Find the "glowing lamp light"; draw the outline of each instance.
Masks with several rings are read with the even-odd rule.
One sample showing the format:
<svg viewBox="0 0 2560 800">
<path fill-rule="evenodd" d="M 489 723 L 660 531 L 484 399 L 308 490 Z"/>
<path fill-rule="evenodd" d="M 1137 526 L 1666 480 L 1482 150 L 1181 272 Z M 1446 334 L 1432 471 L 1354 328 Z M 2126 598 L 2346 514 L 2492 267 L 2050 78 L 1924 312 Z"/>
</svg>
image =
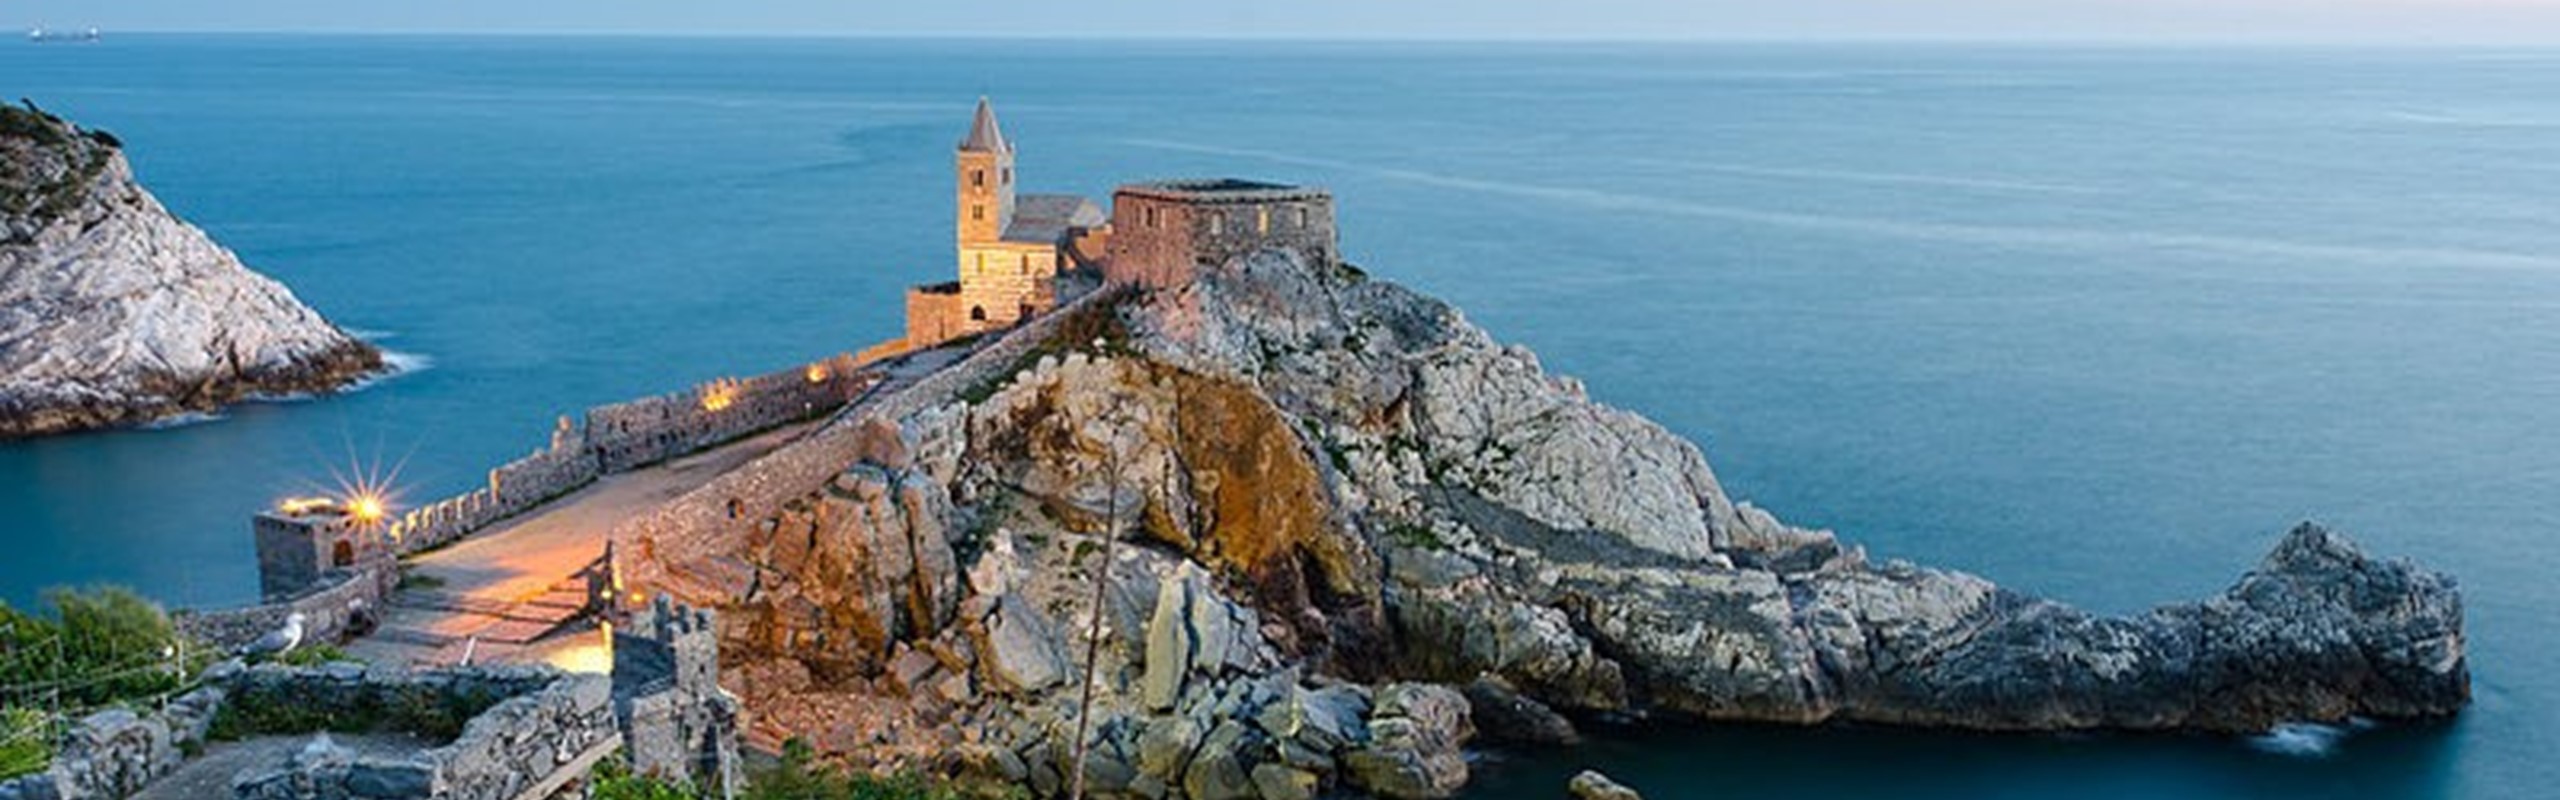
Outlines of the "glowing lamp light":
<svg viewBox="0 0 2560 800">
<path fill-rule="evenodd" d="M 277 511 L 288 516 L 300 516 L 333 508 L 336 500 L 324 497 L 300 497 L 282 500 L 278 503 Z"/>
<path fill-rule="evenodd" d="M 701 406 L 705 411 L 716 412 L 728 408 L 735 402 L 738 389 L 734 382 L 722 381 L 706 386 L 701 395 Z"/>
<path fill-rule="evenodd" d="M 348 513 L 358 521 L 367 524 L 378 523 L 388 515 L 386 505 L 381 496 L 369 493 L 361 493 L 348 499 L 347 505 Z"/>
<path fill-rule="evenodd" d="M 812 364 L 806 368 L 804 373 L 807 381 L 812 384 L 823 383 L 829 376 L 829 372 L 823 364 Z"/>
</svg>

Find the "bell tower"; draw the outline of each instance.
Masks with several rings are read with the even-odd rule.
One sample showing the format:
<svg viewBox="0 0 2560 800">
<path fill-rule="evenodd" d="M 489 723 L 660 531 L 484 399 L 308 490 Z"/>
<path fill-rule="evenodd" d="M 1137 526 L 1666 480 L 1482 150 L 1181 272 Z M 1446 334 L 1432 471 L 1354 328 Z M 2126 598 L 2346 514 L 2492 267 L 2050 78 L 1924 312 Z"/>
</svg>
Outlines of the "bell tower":
<svg viewBox="0 0 2560 800">
<path fill-rule="evenodd" d="M 1015 157 L 1013 149 L 1003 136 L 989 101 L 981 96 L 969 132 L 956 150 L 957 204 L 957 240 L 962 246 L 996 242 L 1013 218 L 1015 203 L 1014 169 Z"/>
</svg>

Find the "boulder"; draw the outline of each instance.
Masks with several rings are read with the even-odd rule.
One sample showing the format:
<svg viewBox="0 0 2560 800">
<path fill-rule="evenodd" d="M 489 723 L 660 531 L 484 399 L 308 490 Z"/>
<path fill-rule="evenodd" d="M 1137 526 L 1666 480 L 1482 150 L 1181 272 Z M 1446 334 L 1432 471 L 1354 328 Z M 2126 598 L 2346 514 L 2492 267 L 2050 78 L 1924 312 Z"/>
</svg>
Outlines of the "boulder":
<svg viewBox="0 0 2560 800">
<path fill-rule="evenodd" d="M 1573 776 L 1567 784 L 1568 795 L 1576 800 L 1642 800 L 1640 793 L 1615 781 L 1599 771 L 1585 769 Z"/>
</svg>

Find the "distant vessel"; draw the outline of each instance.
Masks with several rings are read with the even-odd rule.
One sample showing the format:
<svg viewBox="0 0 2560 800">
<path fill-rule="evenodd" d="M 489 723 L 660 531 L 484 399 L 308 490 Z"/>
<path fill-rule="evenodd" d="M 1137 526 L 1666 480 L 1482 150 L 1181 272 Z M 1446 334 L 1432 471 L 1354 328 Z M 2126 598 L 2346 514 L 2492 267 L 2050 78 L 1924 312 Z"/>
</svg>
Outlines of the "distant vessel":
<svg viewBox="0 0 2560 800">
<path fill-rule="evenodd" d="M 30 43 L 89 42 L 96 42 L 102 39 L 101 31 L 94 27 L 78 32 L 61 32 L 49 31 L 39 26 L 29 30 L 27 38 Z"/>
</svg>

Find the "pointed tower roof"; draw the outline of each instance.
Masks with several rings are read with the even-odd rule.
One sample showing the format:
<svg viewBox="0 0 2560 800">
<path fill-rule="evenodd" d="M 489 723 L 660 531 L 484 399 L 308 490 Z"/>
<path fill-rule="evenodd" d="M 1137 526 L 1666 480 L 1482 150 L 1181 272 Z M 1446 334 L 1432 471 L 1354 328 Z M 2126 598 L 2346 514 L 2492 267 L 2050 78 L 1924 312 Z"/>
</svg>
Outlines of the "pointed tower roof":
<svg viewBox="0 0 2560 800">
<path fill-rule="evenodd" d="M 990 102 L 986 97 L 982 96 L 978 103 L 971 128 L 966 138 L 960 145 L 961 150 L 978 152 L 1001 153 L 1010 149 L 1000 130 Z"/>
</svg>

